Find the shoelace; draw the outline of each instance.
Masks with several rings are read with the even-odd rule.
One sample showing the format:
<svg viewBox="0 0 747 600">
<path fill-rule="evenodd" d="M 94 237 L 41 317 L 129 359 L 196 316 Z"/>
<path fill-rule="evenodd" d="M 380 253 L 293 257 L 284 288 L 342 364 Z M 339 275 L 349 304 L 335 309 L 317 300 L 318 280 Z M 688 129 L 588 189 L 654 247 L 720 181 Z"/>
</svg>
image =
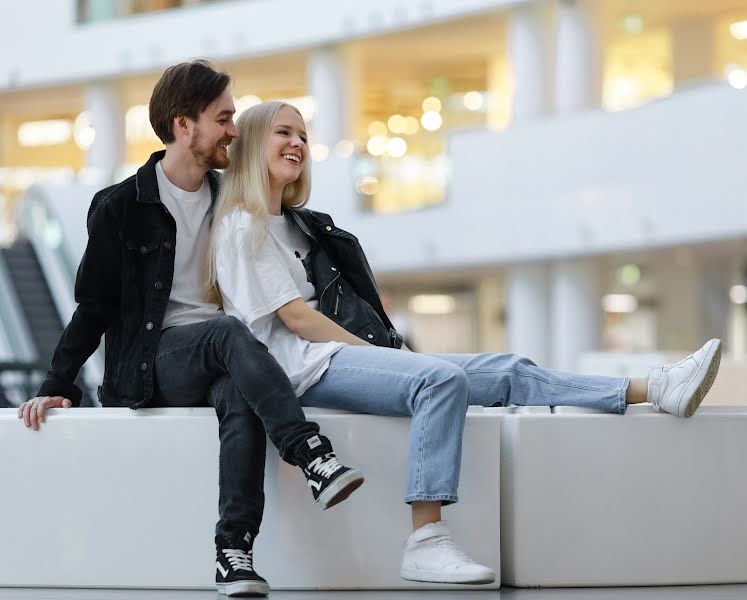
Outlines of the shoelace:
<svg viewBox="0 0 747 600">
<path fill-rule="evenodd" d="M 309 464 L 308 469 L 323 477 L 328 478 L 343 466 L 339 462 L 334 453 L 326 454 L 326 459 L 322 459 L 322 457 L 318 457 Z"/>
<path fill-rule="evenodd" d="M 436 545 L 439 549 L 447 551 L 451 554 L 454 559 L 467 563 L 474 563 L 473 559 L 457 547 L 450 536 L 442 536 L 436 541 Z"/>
<path fill-rule="evenodd" d="M 252 557 L 253 551 L 245 551 L 237 549 L 223 549 L 222 551 L 231 566 L 235 570 L 245 570 L 253 573 Z"/>
</svg>

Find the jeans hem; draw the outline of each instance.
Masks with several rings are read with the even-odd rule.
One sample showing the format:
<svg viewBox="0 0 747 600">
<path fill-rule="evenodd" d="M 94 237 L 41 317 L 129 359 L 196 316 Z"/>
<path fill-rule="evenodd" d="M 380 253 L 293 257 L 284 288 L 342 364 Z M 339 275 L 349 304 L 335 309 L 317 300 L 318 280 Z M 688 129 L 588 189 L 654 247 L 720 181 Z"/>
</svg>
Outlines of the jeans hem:
<svg viewBox="0 0 747 600">
<path fill-rule="evenodd" d="M 625 376 L 623 384 L 619 392 L 618 399 L 618 407 L 617 412 L 620 414 L 625 414 L 627 407 L 626 397 L 628 388 L 630 383 L 630 378 L 626 377 Z"/>
<path fill-rule="evenodd" d="M 443 505 L 453 504 L 458 502 L 458 496 L 453 494 L 438 494 L 434 495 L 428 494 L 412 494 L 405 497 L 405 502 L 409 504 L 413 502 L 418 502 L 441 501 Z"/>
</svg>

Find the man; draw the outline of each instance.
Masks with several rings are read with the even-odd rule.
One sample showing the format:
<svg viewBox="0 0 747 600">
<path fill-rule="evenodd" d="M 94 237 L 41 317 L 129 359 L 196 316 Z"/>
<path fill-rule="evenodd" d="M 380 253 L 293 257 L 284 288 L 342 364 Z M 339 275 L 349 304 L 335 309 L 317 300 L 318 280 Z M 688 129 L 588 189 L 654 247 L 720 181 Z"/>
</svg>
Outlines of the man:
<svg viewBox="0 0 747 600">
<path fill-rule="evenodd" d="M 364 481 L 359 471 L 339 465 L 328 439 L 318 434 L 318 425 L 306 421 L 288 378 L 277 363 L 239 320 L 226 316 L 219 306 L 204 302 L 202 290 L 203 266 L 212 209 L 220 183 L 215 170 L 229 166 L 227 147 L 239 134 L 232 119 L 235 111 L 227 74 L 215 71 L 207 61 L 197 60 L 168 68 L 155 86 L 149 106 L 151 124 L 167 149 L 154 153 L 133 177 L 96 193 L 88 214 L 89 241 L 77 274 L 75 292 L 78 306 L 55 351 L 50 370 L 36 397 L 19 407 L 19 418 L 36 431 L 49 408 L 66 408 L 79 405 L 82 393 L 73 383 L 81 367 L 106 334 L 105 376 L 98 393 L 103 406 L 125 406 L 135 409 L 148 406 L 214 406 L 219 420 L 220 454 L 219 520 L 216 528 L 217 590 L 228 595 L 269 593 L 268 583 L 253 570 L 252 548 L 261 520 L 264 504 L 265 430 L 285 461 L 303 468 L 315 498 L 324 509 L 346 498 Z"/>
</svg>

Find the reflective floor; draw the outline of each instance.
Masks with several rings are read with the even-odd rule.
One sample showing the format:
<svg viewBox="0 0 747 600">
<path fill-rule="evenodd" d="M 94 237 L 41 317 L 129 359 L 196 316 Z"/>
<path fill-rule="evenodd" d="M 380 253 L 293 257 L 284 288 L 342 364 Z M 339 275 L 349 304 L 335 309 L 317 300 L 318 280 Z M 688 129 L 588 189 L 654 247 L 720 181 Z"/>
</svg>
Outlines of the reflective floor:
<svg viewBox="0 0 747 600">
<path fill-rule="evenodd" d="M 450 591 L 435 590 L 401 591 L 273 591 L 269 597 L 273 600 L 345 600 L 350 597 L 359 600 L 420 600 L 424 598 L 435 600 L 630 600 L 699 600 L 703 599 L 726 600 L 742 600 L 747 598 L 747 585 L 721 585 L 715 586 L 654 587 L 642 588 L 618 588 L 524 589 L 504 588 L 499 591 L 488 591 L 473 589 Z M 0 600 L 183 600 L 226 600 L 226 597 L 210 591 L 148 590 L 127 590 L 24 588 L 0 588 Z"/>
</svg>

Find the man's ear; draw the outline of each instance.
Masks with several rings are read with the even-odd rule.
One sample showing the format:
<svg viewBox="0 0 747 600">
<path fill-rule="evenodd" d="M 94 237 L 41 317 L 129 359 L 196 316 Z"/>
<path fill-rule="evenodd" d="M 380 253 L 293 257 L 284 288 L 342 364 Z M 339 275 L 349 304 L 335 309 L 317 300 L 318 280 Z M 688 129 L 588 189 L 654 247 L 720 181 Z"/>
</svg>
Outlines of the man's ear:
<svg viewBox="0 0 747 600">
<path fill-rule="evenodd" d="M 182 115 L 177 115 L 179 116 L 174 117 L 172 125 L 174 134 L 177 138 L 180 135 L 187 135 L 189 131 L 188 118 Z"/>
</svg>

